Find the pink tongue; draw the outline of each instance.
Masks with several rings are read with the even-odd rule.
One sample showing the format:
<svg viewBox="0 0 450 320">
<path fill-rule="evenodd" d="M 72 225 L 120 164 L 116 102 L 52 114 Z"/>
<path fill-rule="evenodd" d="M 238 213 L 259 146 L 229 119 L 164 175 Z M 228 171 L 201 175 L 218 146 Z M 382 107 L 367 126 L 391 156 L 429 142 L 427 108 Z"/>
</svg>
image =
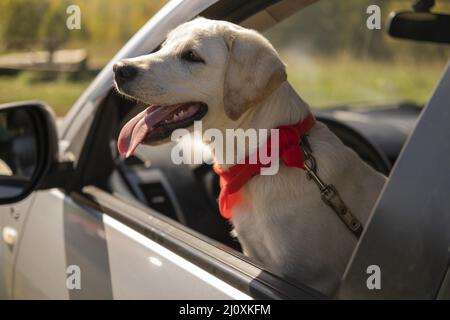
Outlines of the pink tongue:
<svg viewBox="0 0 450 320">
<path fill-rule="evenodd" d="M 164 107 L 159 107 L 155 109 L 155 106 L 151 106 L 147 108 L 142 112 L 137 115 L 128 122 L 125 125 L 120 132 L 117 144 L 119 152 L 123 157 L 127 158 L 132 155 L 137 147 L 153 129 L 155 125 L 163 120 L 174 110 L 180 106 L 175 104 L 174 106 Z"/>
</svg>

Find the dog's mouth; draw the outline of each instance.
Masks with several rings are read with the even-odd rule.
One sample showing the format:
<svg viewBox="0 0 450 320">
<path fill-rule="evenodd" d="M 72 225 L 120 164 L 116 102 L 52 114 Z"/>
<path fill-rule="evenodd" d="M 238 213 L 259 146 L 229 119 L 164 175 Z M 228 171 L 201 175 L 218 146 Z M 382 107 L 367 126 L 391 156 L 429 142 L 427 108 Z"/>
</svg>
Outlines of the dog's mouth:
<svg viewBox="0 0 450 320">
<path fill-rule="evenodd" d="M 119 134 L 118 143 L 118 149 L 121 155 L 127 158 L 132 155 L 140 143 L 153 143 L 166 138 L 175 130 L 179 128 L 185 128 L 190 126 L 197 120 L 199 120 L 206 115 L 208 108 L 206 104 L 199 102 L 190 102 L 166 106 L 152 105 L 148 107 L 143 111 L 126 123 Z"/>
</svg>

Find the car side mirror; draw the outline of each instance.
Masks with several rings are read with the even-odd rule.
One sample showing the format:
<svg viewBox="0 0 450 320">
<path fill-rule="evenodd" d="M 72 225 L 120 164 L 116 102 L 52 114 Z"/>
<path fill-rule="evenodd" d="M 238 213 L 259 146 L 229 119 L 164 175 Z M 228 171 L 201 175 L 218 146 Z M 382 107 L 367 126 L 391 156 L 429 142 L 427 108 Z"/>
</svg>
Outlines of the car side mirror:
<svg viewBox="0 0 450 320">
<path fill-rule="evenodd" d="M 49 107 L 39 102 L 25 102 L 19 103 L 0 105 L 0 204 L 16 202 L 24 198 L 37 188 L 47 174 L 49 170 L 58 160 L 58 144 L 56 126 L 53 114 Z"/>
</svg>

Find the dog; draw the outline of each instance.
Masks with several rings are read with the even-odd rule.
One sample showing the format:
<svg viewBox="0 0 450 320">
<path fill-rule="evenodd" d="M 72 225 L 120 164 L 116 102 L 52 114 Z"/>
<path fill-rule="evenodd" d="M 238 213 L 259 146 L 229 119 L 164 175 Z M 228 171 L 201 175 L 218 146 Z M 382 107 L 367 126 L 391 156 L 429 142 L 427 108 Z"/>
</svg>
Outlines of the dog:
<svg viewBox="0 0 450 320">
<path fill-rule="evenodd" d="M 139 144 L 156 144 L 169 142 L 170 134 L 177 128 L 186 127 L 191 131 L 193 121 L 201 119 L 203 128 L 216 128 L 223 132 L 227 129 L 270 129 L 299 122 L 310 114 L 309 105 L 299 97 L 287 80 L 286 67 L 269 41 L 257 32 L 228 22 L 197 18 L 179 26 L 170 32 L 159 50 L 151 54 L 119 61 L 114 66 L 116 88 L 122 94 L 150 106 L 128 122 L 123 128 L 118 139 L 118 147 L 121 154 L 126 157 L 130 156 Z M 262 264 L 267 269 L 285 278 L 305 284 L 327 295 L 335 293 L 358 239 L 323 200 L 317 185 L 305 171 L 281 164 L 278 173 L 274 175 L 255 175 L 239 189 L 240 200 L 233 208 L 233 214 L 230 220 L 245 254 Z M 387 178 L 364 163 L 353 150 L 348 148 L 322 123 L 316 122 L 308 132 L 308 140 L 316 162 L 317 172 L 322 180 L 334 186 L 345 204 L 360 224 L 364 225 Z M 226 172 L 232 165 L 223 164 L 221 169 Z"/>
</svg>

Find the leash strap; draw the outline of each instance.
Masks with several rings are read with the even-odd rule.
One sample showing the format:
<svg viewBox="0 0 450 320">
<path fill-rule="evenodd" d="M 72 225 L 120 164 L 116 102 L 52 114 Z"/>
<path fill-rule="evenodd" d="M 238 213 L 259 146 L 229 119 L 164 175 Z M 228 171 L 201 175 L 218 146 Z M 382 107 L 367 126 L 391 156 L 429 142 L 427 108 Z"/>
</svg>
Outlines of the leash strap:
<svg viewBox="0 0 450 320">
<path fill-rule="evenodd" d="M 307 135 L 303 135 L 301 141 L 302 148 L 305 158 L 304 165 L 308 179 L 314 181 L 318 187 L 321 194 L 322 201 L 333 210 L 351 232 L 358 238 L 359 238 L 363 230 L 363 227 L 360 221 L 355 217 L 340 196 L 336 188 L 331 184 L 324 183 L 317 173 L 317 168 L 315 159 L 312 154 L 312 150 L 308 140 Z"/>
</svg>

